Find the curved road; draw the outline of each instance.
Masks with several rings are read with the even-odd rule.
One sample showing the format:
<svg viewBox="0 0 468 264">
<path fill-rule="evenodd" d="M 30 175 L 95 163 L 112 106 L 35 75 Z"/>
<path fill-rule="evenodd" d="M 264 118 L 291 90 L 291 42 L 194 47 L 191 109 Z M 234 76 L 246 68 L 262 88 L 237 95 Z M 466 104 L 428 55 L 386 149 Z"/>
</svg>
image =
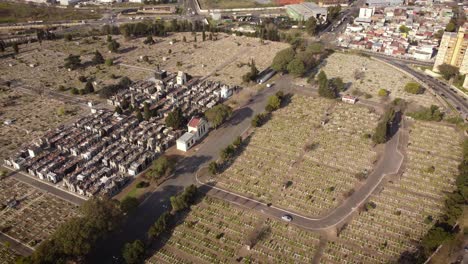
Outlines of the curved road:
<svg viewBox="0 0 468 264">
<path fill-rule="evenodd" d="M 247 207 L 256 210 L 273 217 L 280 218 L 286 214 L 292 215 L 293 219 L 292 223 L 310 230 L 323 230 L 337 226 L 345 220 L 362 205 L 380 184 L 386 175 L 393 175 L 398 173 L 403 162 L 404 157 L 399 148 L 402 131 L 400 130 L 386 143 L 383 154 L 373 171 L 369 175 L 364 184 L 339 206 L 325 216 L 320 218 L 313 218 L 302 215 L 274 206 L 269 206 L 262 202 L 219 188 L 208 183 L 204 183 L 199 180 L 196 174 L 197 183 L 206 187 L 203 189 L 209 195 L 219 198 L 231 203 Z"/>
</svg>

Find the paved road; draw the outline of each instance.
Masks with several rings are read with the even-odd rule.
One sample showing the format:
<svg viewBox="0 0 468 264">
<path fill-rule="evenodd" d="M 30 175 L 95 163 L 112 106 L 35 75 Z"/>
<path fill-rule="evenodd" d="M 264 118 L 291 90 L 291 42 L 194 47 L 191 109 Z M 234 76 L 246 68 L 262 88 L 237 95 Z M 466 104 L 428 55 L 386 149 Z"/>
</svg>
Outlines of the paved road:
<svg viewBox="0 0 468 264">
<path fill-rule="evenodd" d="M 448 85 L 441 81 L 424 74 L 408 66 L 408 64 L 395 60 L 391 58 L 386 58 L 378 57 L 379 59 L 392 65 L 398 68 L 411 74 L 430 87 L 434 92 L 442 97 L 456 108 L 459 113 L 465 118 L 468 116 L 468 103 L 463 96 L 459 95 L 452 89 Z"/>
<path fill-rule="evenodd" d="M 174 176 L 165 182 L 154 192 L 142 202 L 136 212 L 128 220 L 122 229 L 109 235 L 108 239 L 99 244 L 90 257 L 89 263 L 115 263 L 112 256 L 120 256 L 121 249 L 125 243 L 137 239 L 145 239 L 147 230 L 155 221 L 170 205 L 169 198 L 182 190 L 191 184 L 195 184 L 195 175 L 199 168 L 218 158 L 220 150 L 230 144 L 236 137 L 240 135 L 250 127 L 251 119 L 254 115 L 263 111 L 266 104 L 267 97 L 279 90 L 288 91 L 291 81 L 289 76 L 282 76 L 276 83 L 276 85 L 269 89 L 264 89 L 255 96 L 249 104 L 242 108 L 235 111 L 229 122 L 222 127 L 211 132 L 202 145 L 197 145 L 193 148 L 198 149 L 194 155 L 186 158 L 177 165 Z"/>
<path fill-rule="evenodd" d="M 20 181 L 30 185 L 38 189 L 48 193 L 56 196 L 66 201 L 68 201 L 74 204 L 79 205 L 83 204 L 87 200 L 75 194 L 72 194 L 67 191 L 58 188 L 49 183 L 44 182 L 37 179 L 32 178 L 31 176 L 27 175 L 23 172 L 17 171 L 13 171 L 9 176 L 14 178 Z"/>
<path fill-rule="evenodd" d="M 374 169 L 369 175 L 364 185 L 357 190 L 346 200 L 342 204 L 325 216 L 320 218 L 314 218 L 305 216 L 274 206 L 269 206 L 266 204 L 247 197 L 230 192 L 209 184 L 205 184 L 197 179 L 199 184 L 206 185 L 202 189 L 208 194 L 232 203 L 256 210 L 273 217 L 280 218 L 284 215 L 288 214 L 293 216 L 293 224 L 297 225 L 310 230 L 322 230 L 334 227 L 341 223 L 356 210 L 361 206 L 380 184 L 386 175 L 392 175 L 398 173 L 404 158 L 403 154 L 399 151 L 400 141 L 400 137 L 401 131 L 398 131 L 386 144 L 381 158 Z"/>
</svg>

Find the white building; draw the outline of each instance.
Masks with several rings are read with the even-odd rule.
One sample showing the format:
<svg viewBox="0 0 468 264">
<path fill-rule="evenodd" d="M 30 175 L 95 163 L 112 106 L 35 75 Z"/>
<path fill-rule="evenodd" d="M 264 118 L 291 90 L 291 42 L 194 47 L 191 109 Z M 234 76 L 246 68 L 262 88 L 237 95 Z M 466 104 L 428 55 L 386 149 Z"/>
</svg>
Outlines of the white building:
<svg viewBox="0 0 468 264">
<path fill-rule="evenodd" d="M 346 103 L 355 104 L 357 102 L 357 98 L 352 96 L 346 95 L 345 94 L 342 98 L 342 101 Z"/>
<path fill-rule="evenodd" d="M 66 6 L 70 5 L 74 5 L 80 2 L 80 0 L 58 0 L 60 1 L 60 5 L 64 5 Z"/>
<path fill-rule="evenodd" d="M 183 85 L 187 82 L 187 78 L 185 73 L 181 71 L 179 71 L 176 78 L 176 81 L 178 85 Z"/>
<path fill-rule="evenodd" d="M 187 151 L 194 145 L 205 135 L 206 135 L 209 130 L 209 125 L 207 121 L 203 118 L 200 118 L 194 117 L 189 121 L 188 126 L 188 132 L 187 132 L 180 137 L 176 142 L 177 149 L 183 151 Z"/>
</svg>

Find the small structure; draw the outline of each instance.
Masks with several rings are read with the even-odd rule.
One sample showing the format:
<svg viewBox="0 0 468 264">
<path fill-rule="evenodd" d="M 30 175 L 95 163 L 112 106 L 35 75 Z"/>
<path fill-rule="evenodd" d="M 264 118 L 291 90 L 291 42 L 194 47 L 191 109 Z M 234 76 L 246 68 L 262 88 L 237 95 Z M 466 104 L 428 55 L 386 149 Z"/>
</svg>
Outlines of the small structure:
<svg viewBox="0 0 468 264">
<path fill-rule="evenodd" d="M 177 149 L 183 151 L 187 151 L 203 137 L 207 133 L 209 129 L 209 125 L 207 121 L 203 118 L 194 117 L 189 121 L 188 126 L 188 132 L 185 133 L 176 141 Z"/>
<path fill-rule="evenodd" d="M 309 2 L 306 3 L 289 5 L 286 6 L 287 13 L 291 19 L 298 21 L 307 21 L 309 18 L 314 17 L 320 23 L 325 22 L 327 18 L 327 8 L 318 6 L 317 4 Z"/>
<path fill-rule="evenodd" d="M 346 103 L 355 104 L 357 102 L 357 98 L 352 96 L 346 95 L 345 94 L 342 98 L 342 101 Z"/>
<path fill-rule="evenodd" d="M 176 78 L 176 81 L 178 85 L 182 85 L 186 84 L 187 80 L 187 77 L 185 73 L 181 71 L 179 71 Z"/>
</svg>

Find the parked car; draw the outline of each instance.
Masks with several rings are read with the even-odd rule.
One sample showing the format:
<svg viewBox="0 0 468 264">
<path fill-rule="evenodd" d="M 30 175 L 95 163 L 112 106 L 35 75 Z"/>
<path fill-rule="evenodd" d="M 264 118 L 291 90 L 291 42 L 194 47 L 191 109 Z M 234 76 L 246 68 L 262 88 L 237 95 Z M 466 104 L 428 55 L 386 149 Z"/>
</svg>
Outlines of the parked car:
<svg viewBox="0 0 468 264">
<path fill-rule="evenodd" d="M 287 222 L 291 222 L 292 221 L 292 217 L 289 215 L 284 215 L 280 218 L 283 220 Z"/>
<path fill-rule="evenodd" d="M 265 86 L 268 88 L 272 87 L 274 84 L 275 83 L 269 83 Z"/>
</svg>

